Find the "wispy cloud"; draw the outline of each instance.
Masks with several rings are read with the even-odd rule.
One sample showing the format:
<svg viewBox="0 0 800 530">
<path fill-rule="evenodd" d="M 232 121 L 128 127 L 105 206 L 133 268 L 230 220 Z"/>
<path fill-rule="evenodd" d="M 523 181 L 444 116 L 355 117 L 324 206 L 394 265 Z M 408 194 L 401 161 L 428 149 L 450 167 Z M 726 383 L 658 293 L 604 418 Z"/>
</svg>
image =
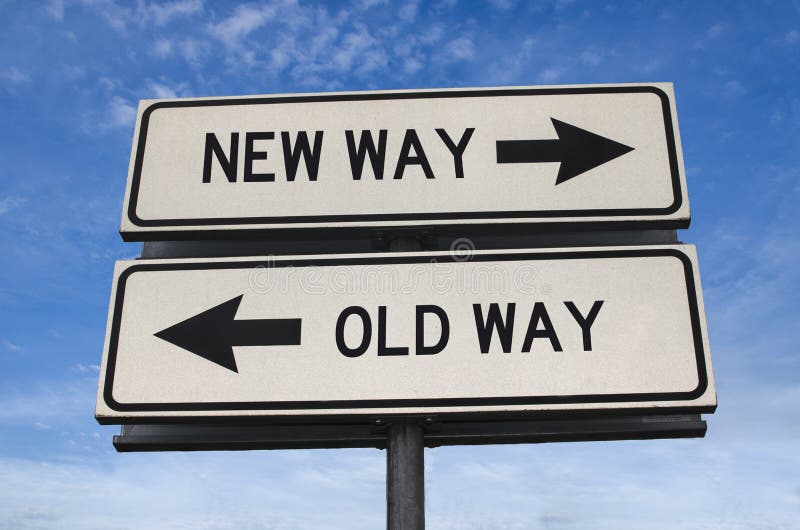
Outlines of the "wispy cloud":
<svg viewBox="0 0 800 530">
<path fill-rule="evenodd" d="M 127 34 L 130 27 L 163 26 L 175 20 L 201 14 L 204 9 L 203 0 L 174 0 L 166 2 L 150 2 L 143 0 L 138 1 L 135 5 L 131 2 L 125 2 L 119 3 L 114 0 L 82 0 L 83 6 L 96 12 L 105 22 L 109 27 L 122 34 Z M 64 7 L 63 0 L 57 0 L 53 3 L 59 7 L 48 9 L 61 15 L 53 18 L 63 19 L 64 13 Z"/>
<path fill-rule="evenodd" d="M 0 425 L 10 425 L 29 424 L 35 420 L 52 425 L 67 426 L 92 412 L 97 381 L 95 377 L 74 375 L 72 379 L 50 381 L 48 384 L 40 383 L 28 385 L 24 388 L 8 389 L 0 393 Z"/>
<path fill-rule="evenodd" d="M 354 530 L 378 528 L 385 523 L 383 482 L 384 460 L 381 452 L 347 451 L 320 451 L 310 455 L 282 452 L 265 453 L 256 462 L 254 453 L 139 454 L 123 455 L 95 454 L 92 459 L 47 462 L 18 458 L 0 458 L 0 513 L 7 528 L 129 528 L 119 521 L 135 521 L 134 527 L 173 530 L 189 528 L 223 529 L 250 528 L 301 529 L 331 529 L 331 514 Z M 294 494 L 295 489 L 315 493 L 311 496 Z M 269 521 L 263 527 L 258 521 Z"/>
<path fill-rule="evenodd" d="M 582 51 L 579 57 L 581 62 L 587 65 L 594 66 L 599 65 L 602 61 L 602 56 L 600 52 L 596 50 L 591 49 Z"/>
<path fill-rule="evenodd" d="M 119 96 L 114 96 L 108 104 L 106 108 L 103 120 L 100 124 L 100 129 L 112 129 L 123 128 L 132 126 L 136 116 L 136 108 L 127 100 Z"/>
<path fill-rule="evenodd" d="M 152 50 L 152 54 L 159 58 L 163 59 L 172 55 L 173 51 L 173 46 L 172 42 L 168 39 L 164 38 L 159 38 L 154 42 Z"/>
<path fill-rule="evenodd" d="M 711 40 L 718 38 L 722 35 L 725 25 L 722 23 L 716 23 L 709 28 L 706 33 L 706 39 Z"/>
<path fill-rule="evenodd" d="M 63 65 L 56 69 L 57 74 L 63 79 L 69 82 L 73 82 L 84 79 L 87 75 L 87 72 L 85 67 L 78 65 Z"/>
<path fill-rule="evenodd" d="M 662 59 L 656 58 L 649 58 L 641 68 L 641 72 L 645 74 L 650 75 L 655 73 L 662 69 L 664 65 Z"/>
<path fill-rule="evenodd" d="M 503 11 L 507 11 L 513 8 L 516 4 L 516 0 L 488 0 L 488 3 L 493 7 L 499 10 Z"/>
<path fill-rule="evenodd" d="M 782 39 L 782 43 L 787 46 L 792 46 L 800 42 L 800 31 L 795 29 L 788 32 Z"/>
<path fill-rule="evenodd" d="M 81 363 L 79 363 L 74 366 L 75 370 L 79 372 L 86 373 L 99 372 L 100 365 L 96 364 L 90 364 L 86 365 Z"/>
<path fill-rule="evenodd" d="M 727 94 L 732 95 L 741 95 L 746 93 L 746 89 L 740 81 L 736 80 L 730 80 L 725 83 L 723 87 L 723 91 Z"/>
<path fill-rule="evenodd" d="M 4 215 L 16 209 L 21 207 L 27 203 L 27 199 L 23 197 L 15 196 L 3 197 L 5 198 L 0 199 L 0 216 Z"/>
<path fill-rule="evenodd" d="M 188 83 L 172 83 L 164 81 L 158 81 L 148 78 L 145 82 L 145 86 L 142 92 L 142 98 L 147 99 L 151 98 L 160 99 L 167 99 L 190 96 Z"/>
<path fill-rule="evenodd" d="M 367 10 L 377 6 L 384 6 L 388 4 L 389 0 L 359 0 L 355 2 L 355 7 L 360 10 Z"/>
<path fill-rule="evenodd" d="M 543 70 L 538 76 L 538 81 L 545 83 L 553 83 L 557 81 L 565 74 L 566 70 L 564 67 L 558 66 L 552 66 Z"/>
<path fill-rule="evenodd" d="M 44 11 L 51 17 L 59 21 L 63 20 L 64 16 L 64 0 L 48 0 L 44 6 Z"/>
<path fill-rule="evenodd" d="M 370 73 L 386 65 L 386 55 L 382 48 L 377 45 L 377 41 L 365 26 L 360 26 L 354 31 L 345 34 L 341 41 L 341 45 L 334 49 L 331 58 L 334 69 L 340 72 L 346 72 L 355 71 L 360 74 Z"/>
<path fill-rule="evenodd" d="M 31 82 L 30 76 L 15 66 L 11 66 L 0 71 L 0 78 L 7 86 L 14 87 Z"/>
<path fill-rule="evenodd" d="M 108 26 L 120 33 L 125 33 L 129 23 L 134 21 L 133 15 L 134 11 L 128 7 L 119 5 L 113 0 L 83 0 L 86 6 L 95 10 Z"/>
<path fill-rule="evenodd" d="M 695 41 L 693 47 L 696 49 L 702 49 L 706 47 L 706 45 L 713 41 L 718 40 L 724 33 L 726 29 L 726 24 L 723 22 L 717 22 L 712 25 L 699 37 Z"/>
<path fill-rule="evenodd" d="M 472 38 L 465 35 L 459 37 L 448 42 L 445 48 L 446 50 L 446 60 L 453 61 L 469 61 L 475 58 L 475 47 Z"/>
<path fill-rule="evenodd" d="M 145 13 L 144 17 L 152 18 L 153 22 L 158 25 L 163 25 L 174 19 L 202 13 L 203 9 L 203 0 L 175 0 L 175 1 L 164 3 L 152 3 L 141 6 Z"/>
<path fill-rule="evenodd" d="M 8 340 L 0 340 L 0 345 L 1 345 L 6 349 L 13 352 L 18 352 L 22 351 L 22 347 Z"/>
<path fill-rule="evenodd" d="M 412 22 L 416 18 L 418 11 L 420 0 L 408 0 L 404 2 L 398 13 L 399 18 L 406 22 Z"/>
<path fill-rule="evenodd" d="M 238 48 L 246 37 L 262 26 L 275 15 L 276 9 L 273 5 L 266 5 L 258 6 L 245 4 L 237 6 L 232 13 L 226 18 L 216 23 L 209 24 L 207 28 L 208 33 L 229 48 Z"/>
<path fill-rule="evenodd" d="M 527 37 L 521 42 L 516 50 L 512 53 L 506 54 L 493 64 L 491 66 L 489 71 L 492 79 L 494 79 L 496 84 L 519 84 L 520 80 L 524 79 L 525 75 L 534 61 L 534 53 L 536 45 L 536 40 L 531 37 Z"/>
<path fill-rule="evenodd" d="M 428 67 L 454 67 L 459 63 L 477 59 L 477 48 L 473 36 L 463 30 L 442 44 L 445 25 L 422 21 L 420 12 L 429 5 L 417 2 L 405 3 L 392 12 L 386 4 L 367 2 L 339 9 L 300 3 L 293 0 L 281 0 L 265 4 L 247 3 L 234 6 L 224 11 L 211 11 L 201 27 L 205 38 L 197 38 L 180 33 L 157 36 L 147 54 L 163 60 L 181 58 L 197 70 L 207 63 L 223 60 L 225 72 L 241 72 L 246 80 L 255 80 L 262 76 L 268 79 L 286 79 L 307 87 L 338 88 L 347 77 L 365 80 L 374 79 L 379 72 L 386 78 L 402 79 L 418 73 Z M 393 12 L 392 24 L 376 23 L 372 16 L 378 9 L 381 19 Z"/>
</svg>

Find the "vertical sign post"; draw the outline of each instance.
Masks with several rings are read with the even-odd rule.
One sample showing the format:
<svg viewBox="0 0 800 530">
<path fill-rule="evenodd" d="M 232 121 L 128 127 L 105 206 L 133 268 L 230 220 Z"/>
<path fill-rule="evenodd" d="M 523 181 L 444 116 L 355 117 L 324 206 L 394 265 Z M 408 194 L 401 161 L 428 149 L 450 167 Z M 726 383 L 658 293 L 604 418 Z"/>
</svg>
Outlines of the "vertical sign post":
<svg viewBox="0 0 800 530">
<path fill-rule="evenodd" d="M 425 526 L 424 481 L 424 438 L 422 426 L 418 423 L 407 422 L 390 424 L 387 431 L 387 464 L 386 471 L 387 530 L 423 530 Z M 422 246 L 419 240 L 408 237 L 400 237 L 389 241 L 389 250 L 394 251 L 421 251 Z"/>
</svg>

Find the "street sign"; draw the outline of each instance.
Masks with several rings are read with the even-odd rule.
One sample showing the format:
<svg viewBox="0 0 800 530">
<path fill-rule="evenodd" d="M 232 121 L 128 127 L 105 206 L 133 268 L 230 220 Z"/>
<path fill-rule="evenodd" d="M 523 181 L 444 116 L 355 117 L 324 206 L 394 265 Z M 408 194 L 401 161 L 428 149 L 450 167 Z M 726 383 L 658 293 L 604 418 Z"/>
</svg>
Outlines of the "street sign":
<svg viewBox="0 0 800 530">
<path fill-rule="evenodd" d="M 690 217 L 672 84 L 660 83 L 645 85 L 604 85 L 314 94 L 141 101 L 139 108 L 121 226 L 123 238 L 133 240 L 221 237 L 231 231 L 332 228 L 358 230 L 393 227 L 482 225 L 508 230 L 508 224 L 599 225 L 680 228 L 688 225 Z"/>
<path fill-rule="evenodd" d="M 426 414 L 470 418 L 613 412 L 710 412 L 716 401 L 694 246 L 685 245 L 475 252 L 471 257 L 447 252 L 126 261 L 116 264 L 96 412 L 100 423 L 223 420 L 238 422 L 254 417 L 260 421 L 323 418 L 328 420 L 396 414 Z"/>
</svg>

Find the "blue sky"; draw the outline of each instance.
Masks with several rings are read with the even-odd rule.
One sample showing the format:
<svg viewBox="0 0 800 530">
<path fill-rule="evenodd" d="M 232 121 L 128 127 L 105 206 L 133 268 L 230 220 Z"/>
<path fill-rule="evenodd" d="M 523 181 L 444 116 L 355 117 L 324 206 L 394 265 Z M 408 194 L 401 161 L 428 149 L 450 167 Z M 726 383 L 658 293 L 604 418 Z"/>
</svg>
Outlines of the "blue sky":
<svg viewBox="0 0 800 530">
<path fill-rule="evenodd" d="M 110 442 L 117 427 L 99 427 L 92 416 L 114 259 L 137 257 L 141 245 L 123 243 L 117 235 L 137 100 L 143 98 L 372 89 L 661 81 L 674 81 L 693 220 L 679 238 L 698 245 L 719 404 L 705 439 L 442 448 L 426 451 L 428 525 L 440 529 L 705 528 L 800 528 L 800 353 L 797 348 L 800 313 L 800 225 L 796 211 L 800 190 L 800 2 L 588 2 L 563 0 L 536 2 L 450 0 L 394 3 L 378 0 L 320 3 L 285 1 L 240 4 L 192 0 L 158 3 L 99 0 L 0 3 L 0 308 L 0 528 L 176 528 L 243 529 L 326 528 L 380 528 L 384 520 L 384 453 L 376 450 L 338 450 L 176 454 L 115 454 Z"/>
</svg>

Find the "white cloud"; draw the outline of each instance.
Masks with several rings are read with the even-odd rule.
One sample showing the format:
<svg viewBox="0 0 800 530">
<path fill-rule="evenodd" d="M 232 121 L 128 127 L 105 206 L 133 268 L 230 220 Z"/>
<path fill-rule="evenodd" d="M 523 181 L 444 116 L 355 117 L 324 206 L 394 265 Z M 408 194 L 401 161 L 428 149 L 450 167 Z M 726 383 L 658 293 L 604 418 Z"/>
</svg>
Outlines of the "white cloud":
<svg viewBox="0 0 800 530">
<path fill-rule="evenodd" d="M 462 36 L 448 42 L 445 48 L 446 55 L 444 58 L 445 62 L 452 61 L 471 61 L 475 56 L 475 48 L 472 39 L 467 36 Z"/>
<path fill-rule="evenodd" d="M 386 67 L 388 60 L 386 53 L 377 41 L 364 26 L 359 26 L 356 31 L 345 34 L 342 38 L 339 45 L 331 51 L 331 60 L 334 69 L 342 74 L 351 73 L 361 76 L 368 74 Z"/>
<path fill-rule="evenodd" d="M 132 127 L 137 112 L 135 107 L 125 99 L 115 95 L 108 104 L 106 110 L 104 119 L 100 125 L 102 129 L 112 129 L 128 127 Z"/>
<path fill-rule="evenodd" d="M 512 462 L 494 461 L 496 462 L 478 462 L 466 460 L 456 464 L 456 472 L 465 477 L 476 480 L 508 486 L 521 479 L 519 467 Z"/>
<path fill-rule="evenodd" d="M 364 27 L 360 27 L 358 32 L 348 33 L 343 36 L 342 41 L 342 45 L 332 52 L 331 59 L 337 70 L 344 72 L 350 71 L 354 61 L 361 59 L 362 54 L 373 46 L 375 40 Z"/>
<path fill-rule="evenodd" d="M 584 50 L 580 55 L 581 62 L 587 65 L 593 66 L 597 66 L 602 62 L 602 58 L 601 54 L 596 51 L 592 50 Z"/>
<path fill-rule="evenodd" d="M 360 0 L 356 3 L 356 7 L 361 10 L 367 10 L 380 5 L 386 5 L 388 2 L 388 0 Z"/>
<path fill-rule="evenodd" d="M 75 365 L 74 369 L 79 372 L 85 373 L 90 372 L 99 372 L 100 366 L 97 364 L 90 364 L 86 365 L 79 363 Z"/>
<path fill-rule="evenodd" d="M 29 424 L 33 421 L 38 421 L 52 425 L 67 426 L 79 419 L 84 418 L 93 411 L 94 395 L 97 382 L 95 377 L 81 376 L 73 380 L 53 382 L 46 384 L 35 384 L 27 386 L 24 390 L 4 391 L 0 396 L 0 425 L 12 425 Z"/>
<path fill-rule="evenodd" d="M 433 56 L 441 65 L 473 59 L 477 51 L 470 37 L 451 38 L 450 44 L 442 44 L 446 29 L 442 23 L 424 24 L 419 20 L 418 9 L 422 4 L 414 3 L 400 5 L 402 13 L 395 13 L 393 23 L 388 25 L 376 24 L 372 17 L 378 9 L 385 15 L 392 15 L 380 3 L 368 2 L 334 11 L 324 6 L 302 5 L 293 0 L 278 0 L 267 4 L 246 3 L 233 7 L 218 16 L 212 11 L 210 21 L 203 26 L 207 38 L 182 37 L 179 33 L 157 38 L 149 51 L 151 55 L 161 58 L 181 57 L 196 69 L 221 54 L 227 73 L 246 72 L 250 75 L 278 78 L 281 73 L 297 84 L 332 89 L 339 88 L 348 76 L 373 82 L 377 73 L 393 78 L 403 78 L 421 71 Z"/>
<path fill-rule="evenodd" d="M 154 98 L 161 99 L 167 99 L 174 98 L 178 97 L 175 91 L 165 85 L 157 83 L 152 81 L 147 81 L 147 88 L 148 92 L 152 93 Z"/>
<path fill-rule="evenodd" d="M 721 36 L 723 32 L 724 28 L 724 24 L 720 23 L 716 23 L 707 30 L 706 35 L 708 39 L 715 39 Z"/>
<path fill-rule="evenodd" d="M 31 80 L 30 76 L 15 66 L 12 66 L 0 71 L 0 77 L 7 85 L 16 86 L 23 84 L 29 83 Z"/>
<path fill-rule="evenodd" d="M 426 507 L 428 527 L 450 530 L 579 528 L 715 529 L 794 528 L 798 499 L 795 471 L 799 463 L 792 441 L 760 440 L 725 440 L 711 434 L 717 440 L 670 440 L 440 448 L 426 451 Z M 385 452 L 372 449 L 348 450 L 112 454 L 109 439 L 115 429 L 103 428 L 99 441 L 88 432 L 75 440 L 107 447 L 109 454 L 96 449 L 86 458 L 51 462 L 9 457 L 0 459 L 0 512 L 8 528 L 157 528 L 167 530 L 183 528 L 227 529 L 326 529 L 332 526 L 358 530 L 385 526 Z"/>
<path fill-rule="evenodd" d="M 0 343 L 5 348 L 11 351 L 15 352 L 19 352 L 23 349 L 20 346 L 7 340 L 2 340 Z"/>
<path fill-rule="evenodd" d="M 746 90 L 740 81 L 736 80 L 730 80 L 724 84 L 723 89 L 725 93 L 732 95 L 741 95 L 747 92 Z"/>
<path fill-rule="evenodd" d="M 410 57 L 403 61 L 403 72 L 409 75 L 412 75 L 417 72 L 422 68 L 422 62 L 416 58 Z"/>
<path fill-rule="evenodd" d="M 705 47 L 708 42 L 719 39 L 723 34 L 726 28 L 725 24 L 721 22 L 717 22 L 708 28 L 701 37 L 696 40 L 694 44 L 694 49 L 701 49 Z"/>
<path fill-rule="evenodd" d="M 152 48 L 152 54 L 161 59 L 164 59 L 170 56 L 173 52 L 173 47 L 172 43 L 169 39 L 161 38 L 155 41 Z"/>
<path fill-rule="evenodd" d="M 84 67 L 77 65 L 62 65 L 57 70 L 60 75 L 63 79 L 67 81 L 72 82 L 86 78 L 86 70 Z"/>
<path fill-rule="evenodd" d="M 435 4 L 435 10 L 441 11 L 450 10 L 458 4 L 458 0 L 441 0 Z"/>
<path fill-rule="evenodd" d="M 27 203 L 27 199 L 23 197 L 13 196 L 8 196 L 0 200 L 0 215 L 3 215 L 13 210 L 22 206 Z"/>
<path fill-rule="evenodd" d="M 291 61 L 291 57 L 285 50 L 279 49 L 273 49 L 270 53 L 270 63 L 271 67 L 279 71 L 284 69 L 289 65 Z"/>
<path fill-rule="evenodd" d="M 183 39 L 178 45 L 178 48 L 181 56 L 190 64 L 196 66 L 200 66 L 205 55 L 207 46 L 204 41 L 191 38 Z"/>
<path fill-rule="evenodd" d="M 84 6 L 95 10 L 102 19 L 112 28 L 116 31 L 123 34 L 127 33 L 128 26 L 132 24 L 142 27 L 149 25 L 161 26 L 177 18 L 186 17 L 203 12 L 203 0 L 174 0 L 166 3 L 138 1 L 133 8 L 133 2 L 124 2 L 120 5 L 114 0 L 81 0 Z"/>
<path fill-rule="evenodd" d="M 516 5 L 516 0 L 488 0 L 489 4 L 493 7 L 497 9 L 502 11 L 506 11 L 511 9 Z"/>
<path fill-rule="evenodd" d="M 144 8 L 148 16 L 158 25 L 163 25 L 175 18 L 183 17 L 199 13 L 203 11 L 203 0 L 177 0 L 172 2 L 162 4 L 156 3 L 151 3 Z"/>
<path fill-rule="evenodd" d="M 496 80 L 497 84 L 507 84 L 511 83 L 516 84 L 524 77 L 523 73 L 528 69 L 534 52 L 536 42 L 534 38 L 528 37 L 520 44 L 519 48 L 512 53 L 506 54 L 499 60 L 490 66 L 491 78 Z"/>
<path fill-rule="evenodd" d="M 552 83 L 557 81 L 563 76 L 566 71 L 564 67 L 557 66 L 547 68 L 540 73 L 538 77 L 539 81 L 546 83 Z"/>
<path fill-rule="evenodd" d="M 788 32 L 785 36 L 783 40 L 783 44 L 790 46 L 796 44 L 800 39 L 800 32 L 796 29 Z"/>
<path fill-rule="evenodd" d="M 106 91 L 110 92 L 115 90 L 121 87 L 123 83 L 120 79 L 105 77 L 105 76 L 98 79 L 99 85 Z"/>
<path fill-rule="evenodd" d="M 133 20 L 132 16 L 133 12 L 130 8 L 121 6 L 112 0 L 82 0 L 83 4 L 88 7 L 97 10 L 99 15 L 111 28 L 120 33 L 124 34 L 127 30 L 127 24 Z"/>
<path fill-rule="evenodd" d="M 445 36 L 445 31 L 441 24 L 434 24 L 434 25 L 422 31 L 418 35 L 414 36 L 414 40 L 426 45 L 431 45 L 440 41 Z"/>
<path fill-rule="evenodd" d="M 150 79 L 145 80 L 145 86 L 142 97 L 146 99 L 154 98 L 157 99 L 169 99 L 181 97 L 185 97 L 187 94 L 189 84 L 183 83 L 174 84 L 170 85 Z"/>
<path fill-rule="evenodd" d="M 274 75 L 286 69 L 293 80 L 302 85 L 337 89 L 348 75 L 372 81 L 378 73 L 394 77 L 403 77 L 424 68 L 428 51 L 442 35 L 442 29 L 437 25 L 421 28 L 415 32 L 396 32 L 394 28 L 382 28 L 377 32 L 372 30 L 373 26 L 347 11 L 330 13 L 324 8 L 306 9 L 294 19 L 291 26 L 283 26 L 270 33 L 277 34 L 277 42 L 263 47 L 263 51 L 257 50 L 265 55 L 269 70 Z"/>
<path fill-rule="evenodd" d="M 45 12 L 54 19 L 59 21 L 63 20 L 64 16 L 64 0 L 48 0 L 44 7 Z"/>
<path fill-rule="evenodd" d="M 406 0 L 401 8 L 398 13 L 399 18 L 406 22 L 412 22 L 416 18 L 418 11 L 419 4 L 419 0 Z"/>
<path fill-rule="evenodd" d="M 652 74 L 662 69 L 663 67 L 663 61 L 658 58 L 649 58 L 646 63 L 642 66 L 641 71 L 646 74 Z"/>
<path fill-rule="evenodd" d="M 384 524 L 384 460 L 381 451 L 347 451 L 286 452 L 104 454 L 96 450 L 90 459 L 61 462 L 46 462 L 26 459 L 0 458 L 0 512 L 4 528 L 31 528 L 44 529 L 81 528 L 127 529 L 150 528 L 173 530 L 190 528 L 226 530 L 247 529 L 253 530 L 330 529 L 333 520 L 355 530 L 377 528 Z M 110 430 L 106 430 L 107 438 L 101 441 L 110 450 Z"/>
<path fill-rule="evenodd" d="M 254 31 L 263 25 L 275 15 L 275 10 L 274 6 L 262 6 L 258 7 L 251 5 L 238 5 L 229 17 L 215 24 L 210 24 L 207 28 L 209 34 L 230 48 L 235 48 L 241 45 L 241 41 Z"/>
</svg>

